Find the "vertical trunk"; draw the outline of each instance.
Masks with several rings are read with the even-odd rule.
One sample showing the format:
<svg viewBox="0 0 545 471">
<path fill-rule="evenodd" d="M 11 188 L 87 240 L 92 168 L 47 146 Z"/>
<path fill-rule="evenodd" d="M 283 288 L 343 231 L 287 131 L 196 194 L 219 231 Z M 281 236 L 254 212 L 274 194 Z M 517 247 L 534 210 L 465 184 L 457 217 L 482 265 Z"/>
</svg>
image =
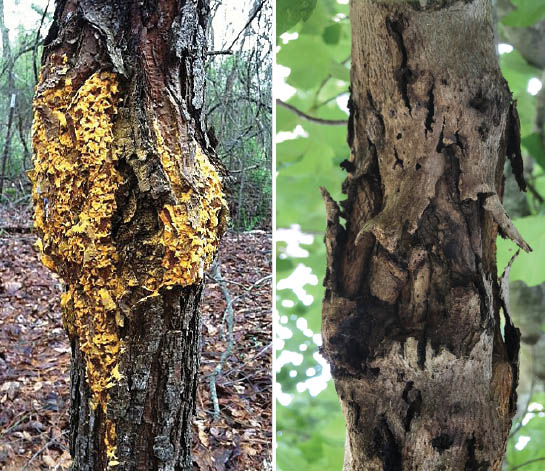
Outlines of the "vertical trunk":
<svg viewBox="0 0 545 471">
<path fill-rule="evenodd" d="M 239 229 L 239 231 L 242 226 L 243 209 L 243 203 L 245 179 L 245 169 L 244 162 L 240 158 L 240 166 L 241 170 L 239 186 L 239 191 L 237 205 L 237 226 Z"/>
<path fill-rule="evenodd" d="M 63 320 L 72 343 L 71 396 L 71 451 L 76 471 L 129 470 L 190 470 L 191 424 L 196 389 L 199 347 L 199 304 L 203 275 L 216 250 L 225 225 L 225 206 L 220 179 L 209 156 L 213 155 L 201 118 L 204 95 L 204 69 L 208 0 L 170 0 L 131 2 L 120 0 L 60 0 L 57 5 L 54 21 L 46 41 L 41 73 L 34 103 L 34 169 L 31 176 L 34 184 L 35 224 L 39 235 L 43 262 L 61 276 L 67 286 L 62 298 Z"/>
<path fill-rule="evenodd" d="M 13 92 L 10 96 L 10 100 L 9 107 L 7 127 L 6 132 L 3 152 L 2 153 L 2 157 L 0 177 L 0 200 L 3 194 L 4 183 L 6 179 L 6 168 L 10 153 L 11 137 L 12 136 L 11 132 L 13 120 L 13 117 L 15 106 L 16 95 Z"/>
<path fill-rule="evenodd" d="M 7 88 L 5 96 L 7 97 L 7 104 L 9 108 L 8 124 L 5 137 L 4 148 L 1 165 L 0 178 L 0 201 L 3 194 L 4 185 L 6 178 L 6 168 L 9 157 L 9 151 L 11 140 L 11 127 L 13 115 L 13 99 L 14 87 L 13 64 L 13 58 L 9 38 L 9 29 L 6 27 L 4 17 L 4 5 L 3 0 L 0 0 L 0 30 L 2 41 L 2 58 L 7 71 Z"/>
<path fill-rule="evenodd" d="M 5 24 L 4 5 L 4 1 L 0 0 L 0 30 L 2 41 L 2 57 L 4 62 L 4 66 L 7 71 L 7 91 L 6 95 L 9 101 L 11 94 L 14 90 L 13 59 L 13 56 L 9 39 L 9 30 Z"/>
<path fill-rule="evenodd" d="M 496 57 L 490 0 L 381 1 L 351 0 L 352 49 L 351 96 L 348 138 L 352 157 L 343 165 L 349 172 L 343 188 L 348 197 L 339 208 L 326 192 L 328 265 L 323 313 L 324 354 L 328 357 L 348 427 L 344 471 L 381 470 L 500 470 L 516 399 L 519 334 L 509 319 L 506 303 L 496 275 L 495 242 L 498 232 L 515 240 L 525 251 L 529 249 L 505 214 L 501 202 L 504 156 L 509 157 L 520 185 L 524 188 L 516 111 Z M 500 317 L 505 315 L 505 328 L 502 333 Z M 344 228 L 338 220 L 341 216 L 347 220 Z"/>
</svg>

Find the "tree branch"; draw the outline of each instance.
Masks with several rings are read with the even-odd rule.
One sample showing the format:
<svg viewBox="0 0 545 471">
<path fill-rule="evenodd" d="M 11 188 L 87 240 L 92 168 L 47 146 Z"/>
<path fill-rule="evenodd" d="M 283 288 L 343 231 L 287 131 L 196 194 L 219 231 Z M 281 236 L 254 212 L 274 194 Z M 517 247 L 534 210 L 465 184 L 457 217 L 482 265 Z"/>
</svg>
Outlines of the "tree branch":
<svg viewBox="0 0 545 471">
<path fill-rule="evenodd" d="M 214 421 L 218 420 L 220 415 L 219 403 L 216 390 L 216 377 L 221 374 L 222 369 L 225 362 L 232 352 L 234 342 L 233 335 L 233 323 L 234 319 L 233 306 L 234 301 L 231 297 L 221 273 L 218 260 L 216 262 L 214 269 L 214 279 L 219 285 L 226 302 L 226 307 L 223 318 L 227 320 L 228 334 L 228 338 L 226 350 L 222 353 L 221 357 L 209 379 L 210 390 L 210 394 L 214 409 L 213 416 Z"/>
<path fill-rule="evenodd" d="M 241 35 L 252 22 L 258 14 L 263 7 L 265 3 L 265 0 L 263 0 L 259 5 L 257 8 L 255 8 L 253 12 L 251 12 L 250 16 L 247 22 L 240 32 L 238 34 L 231 44 L 228 50 L 232 49 L 234 45 L 238 40 Z"/>
<path fill-rule="evenodd" d="M 324 119 L 311 116 L 305 113 L 293 106 L 279 99 L 276 99 L 276 104 L 285 108 L 291 111 L 300 117 L 314 123 L 324 125 L 330 125 L 347 126 L 348 122 L 347 120 L 340 120 Z"/>
<path fill-rule="evenodd" d="M 207 55 L 232 55 L 233 53 L 232 51 L 228 50 L 220 50 L 216 51 L 211 51 L 207 52 Z"/>
<path fill-rule="evenodd" d="M 39 76 L 36 63 L 36 59 L 38 47 L 40 40 L 41 29 L 43 25 L 49 6 L 50 2 L 49 0 L 43 12 L 38 30 L 37 31 L 35 41 L 33 47 L 33 68 L 35 80 L 37 84 Z"/>
<path fill-rule="evenodd" d="M 523 467 L 536 462 L 545 461 L 545 457 L 539 457 L 541 458 L 537 458 L 529 460 L 518 465 L 510 469 L 512 470 L 509 471 L 514 471 L 522 468 Z"/>
</svg>

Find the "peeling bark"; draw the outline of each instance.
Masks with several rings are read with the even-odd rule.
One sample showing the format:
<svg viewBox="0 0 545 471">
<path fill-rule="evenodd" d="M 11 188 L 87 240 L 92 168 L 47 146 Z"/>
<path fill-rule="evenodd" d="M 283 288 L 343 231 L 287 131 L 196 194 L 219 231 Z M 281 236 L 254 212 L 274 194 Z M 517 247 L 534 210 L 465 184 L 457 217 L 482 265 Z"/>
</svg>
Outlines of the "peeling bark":
<svg viewBox="0 0 545 471">
<path fill-rule="evenodd" d="M 35 222 L 44 264 L 58 273 L 67 285 L 62 299 L 63 321 L 72 344 L 70 442 L 75 471 L 131 470 L 184 471 L 191 469 L 191 421 L 195 405 L 199 352 L 199 304 L 204 273 L 216 251 L 227 218 L 218 163 L 203 124 L 206 37 L 209 9 L 207 0 L 169 0 L 133 2 L 118 0 L 59 0 L 45 45 L 41 75 L 36 93 L 33 134 L 35 167 L 31 174 L 34 186 Z"/>
<path fill-rule="evenodd" d="M 517 111 L 499 68 L 495 51 L 491 1 L 487 0 L 394 1 L 351 0 L 352 58 L 350 112 L 348 139 L 352 157 L 343 166 L 349 172 L 342 189 L 348 198 L 338 206 L 324 190 L 327 215 L 326 245 L 327 251 L 326 293 L 323 304 L 323 354 L 328 358 L 348 427 L 344 471 L 453 470 L 500 470 L 512 417 L 516 407 L 519 335 L 509 318 L 507 303 L 496 274 L 495 241 L 498 234 L 512 238 L 523 250 L 530 250 L 508 217 L 501 203 L 504 159 L 509 158 L 520 186 L 524 190 Z M 505 331 L 501 331 L 500 318 L 505 316 Z"/>
</svg>

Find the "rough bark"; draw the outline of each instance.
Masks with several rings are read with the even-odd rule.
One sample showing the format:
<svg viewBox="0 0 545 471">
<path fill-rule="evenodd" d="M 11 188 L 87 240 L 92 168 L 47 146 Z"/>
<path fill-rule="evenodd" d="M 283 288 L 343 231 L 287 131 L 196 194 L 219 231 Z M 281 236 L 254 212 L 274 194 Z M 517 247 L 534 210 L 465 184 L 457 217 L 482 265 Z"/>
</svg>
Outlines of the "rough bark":
<svg viewBox="0 0 545 471">
<path fill-rule="evenodd" d="M 59 274 L 67 286 L 61 301 L 64 323 L 72 344 L 71 392 L 71 451 L 76 471 L 131 470 L 183 471 L 191 469 L 191 424 L 196 390 L 199 352 L 199 303 L 204 272 L 212 260 L 225 226 L 226 210 L 221 184 L 201 115 L 204 98 L 206 30 L 209 12 L 207 0 L 170 0 L 131 2 L 120 0 L 62 0 L 57 3 L 54 22 L 46 39 L 41 74 L 34 102 L 34 169 L 31 175 L 34 185 L 35 222 L 44 263 Z"/>
<path fill-rule="evenodd" d="M 509 318 L 506 300 L 496 274 L 495 243 L 498 232 L 515 240 L 523 249 L 529 250 L 501 206 L 504 158 L 508 156 L 520 187 L 524 189 L 517 113 L 496 58 L 491 2 L 487 0 L 397 1 L 351 0 L 352 56 L 350 113 L 348 139 L 351 150 L 350 160 L 342 165 L 349 172 L 343 187 L 348 198 L 339 207 L 324 190 L 327 212 L 326 244 L 328 255 L 323 308 L 323 351 L 329 362 L 348 427 L 344 471 L 407 470 L 417 471 L 500 470 L 512 417 L 515 411 L 518 368 L 519 333 Z"/>
</svg>

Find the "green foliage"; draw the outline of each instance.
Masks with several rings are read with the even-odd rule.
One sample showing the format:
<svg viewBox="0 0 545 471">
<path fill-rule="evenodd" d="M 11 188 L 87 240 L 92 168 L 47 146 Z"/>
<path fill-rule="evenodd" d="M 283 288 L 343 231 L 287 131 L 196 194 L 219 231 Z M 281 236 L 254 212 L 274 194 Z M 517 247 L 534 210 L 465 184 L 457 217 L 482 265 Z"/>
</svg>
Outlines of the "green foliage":
<svg viewBox="0 0 545 471">
<path fill-rule="evenodd" d="M 297 223 L 303 233 L 316 234 L 311 245 L 300 245 L 309 255 L 301 258 L 289 255 L 285 242 L 277 242 L 277 282 L 287 278 L 298 268 L 307 267 L 317 279 L 317 284 L 306 283 L 303 288 L 313 301 L 302 300 L 295 292 L 292 286 L 277 291 L 277 307 L 282 331 L 291 333 L 288 339 L 283 337 L 284 351 L 298 354 L 300 362 L 287 361 L 276 374 L 283 393 L 292 395 L 292 402 L 287 406 L 277 405 L 278 469 L 282 471 L 301 469 L 313 471 L 341 469 L 344 451 L 344 422 L 332 382 L 328 383 L 326 389 L 313 398 L 308 392 L 298 393 L 301 384 L 310 379 L 317 380 L 325 373 L 316 358 L 319 348 L 312 335 L 320 332 L 321 318 L 322 281 L 325 274 L 325 250 L 323 242 L 324 221 L 324 208 L 319 189 L 320 185 L 326 187 L 336 199 L 341 199 L 341 185 L 343 174 L 339 164 L 349 156 L 345 126 L 325 126 L 304 120 L 287 109 L 277 107 L 277 132 L 292 132 L 298 125 L 304 129 L 304 135 L 276 144 L 277 178 L 277 228 L 287 228 Z M 320 118 L 342 120 L 348 117 L 338 104 L 336 98 L 342 96 L 346 102 L 349 83 L 350 28 L 347 18 L 348 5 L 342 5 L 332 0 L 318 0 L 312 13 L 306 22 L 297 25 L 289 32 L 298 32 L 298 38 L 282 45 L 277 55 L 277 63 L 291 70 L 286 82 L 298 91 L 287 102 L 308 114 Z M 277 18 L 283 15 L 282 4 L 277 2 Z"/>
<path fill-rule="evenodd" d="M 540 71 L 526 62 L 519 52 L 513 50 L 512 52 L 500 55 L 500 63 L 502 70 L 504 76 L 508 82 L 510 89 L 513 94 L 513 98 L 517 100 L 517 109 L 519 114 L 521 126 L 521 136 L 524 137 L 533 132 L 534 126 L 536 107 L 536 102 L 535 97 L 529 94 L 527 90 L 529 80 L 533 78 L 542 75 Z"/>
<path fill-rule="evenodd" d="M 511 3 L 515 6 L 515 10 L 508 14 L 502 19 L 502 23 L 508 26 L 515 27 L 525 27 L 533 25 L 545 17 L 545 0 L 511 0 Z"/>
<path fill-rule="evenodd" d="M 525 136 L 527 137 L 522 138 L 522 145 L 528 152 L 536 162 L 541 168 L 545 168 L 545 151 L 543 147 L 543 143 L 540 134 L 536 132 Z"/>
<path fill-rule="evenodd" d="M 531 95 L 527 90 L 529 81 L 533 78 L 541 76 L 541 71 L 528 63 L 517 51 L 513 50 L 509 53 L 501 55 L 500 60 L 502 71 L 517 102 L 517 107 L 521 123 L 521 140 L 523 153 L 525 154 L 527 168 L 533 166 L 534 170 L 527 180 L 536 193 L 528 192 L 529 207 L 534 214 L 514 220 L 515 225 L 534 251 L 530 254 L 520 253 L 513 264 L 510 274 L 510 282 L 519 280 L 523 281 L 529 286 L 535 286 L 545 281 L 545 269 L 543 264 L 537 261 L 545 259 L 545 222 L 543 201 L 538 200 L 545 194 L 545 179 L 540 176 L 545 172 L 541 169 L 545 168 L 545 155 L 542 142 L 539 133 L 535 133 L 536 97 Z M 513 242 L 499 237 L 497 243 L 497 260 L 498 270 L 501 274 L 509 261 L 517 250 Z"/>
<path fill-rule="evenodd" d="M 545 467 L 545 461 L 530 462 L 540 458 L 545 458 L 545 454 L 543 450 L 543 445 L 545 442 L 545 393 L 534 393 L 528 403 L 528 409 L 526 413 L 522 413 L 518 420 L 514 423 L 512 431 L 512 437 L 508 442 L 506 460 L 506 471 L 514 470 L 518 466 L 524 465 L 524 471 L 542 471 Z"/>
<path fill-rule="evenodd" d="M 279 407 L 277 411 L 276 424 L 279 431 L 277 455 L 277 466 L 284 471 L 311 471 L 340 470 L 339 463 L 342 465 L 344 450 L 344 421 L 340 411 L 339 403 L 332 382 L 318 397 L 312 397 L 308 392 L 298 395 L 289 407 Z"/>
<path fill-rule="evenodd" d="M 277 0 L 276 5 L 277 10 L 276 21 L 276 27 L 277 35 L 279 35 L 291 28 L 301 21 L 306 21 L 312 12 L 316 5 L 316 0 L 300 0 L 295 2 L 292 0 Z"/>
<path fill-rule="evenodd" d="M 285 241 L 277 239 L 276 279 L 284 289 L 277 289 L 278 334 L 282 348 L 278 350 L 277 375 L 282 403 L 291 403 L 277 406 L 277 463 L 279 471 L 304 470 L 342 470 L 344 434 L 343 419 L 331 380 L 323 391 L 313 397 L 306 389 L 310 381 L 315 382 L 328 377 L 327 372 L 316 359 L 320 347 L 312 335 L 320 332 L 323 289 L 321 285 L 325 272 L 325 251 L 323 240 L 325 225 L 325 211 L 318 187 L 325 186 L 336 200 L 342 200 L 341 185 L 344 176 L 338 164 L 349 156 L 345 126 L 325 126 L 305 120 L 284 107 L 277 107 L 276 124 L 278 133 L 299 131 L 276 145 L 277 179 L 276 205 L 277 227 L 287 229 L 297 223 L 302 234 L 314 235 L 312 243 L 299 243 L 299 249 L 309 252 L 307 256 L 293 253 Z M 348 20 L 348 7 L 333 0 L 318 0 L 306 22 L 302 17 L 277 32 L 281 35 L 286 30 L 289 34 L 279 39 L 278 64 L 290 69 L 285 82 L 295 89 L 295 94 L 286 101 L 308 115 L 330 119 L 347 119 L 347 114 L 338 104 L 338 96 L 347 96 L 349 83 L 350 27 Z M 529 79 L 541 76 L 542 72 L 527 62 L 517 50 L 500 57 L 501 66 L 517 104 L 521 122 L 522 145 L 526 168 L 531 170 L 527 179 L 537 193 L 527 192 L 530 214 L 519 217 L 514 222 L 535 251 L 531 255 L 521 254 L 512 267 L 511 278 L 532 285 L 545 281 L 545 245 L 545 206 L 540 198 L 545 192 L 545 156 L 543 147 L 535 128 L 536 98 L 527 91 Z M 519 433 L 508 442 L 508 471 L 530 457 L 538 457 L 544 442 L 545 421 L 538 415 L 521 427 Z M 512 1 L 518 8 L 505 23 L 529 21 L 524 15 L 537 22 L 544 1 L 534 2 Z M 314 299 L 310 302 L 298 291 L 297 280 L 289 277 L 303 267 L 318 279 L 316 286 L 308 282 L 301 288 Z M 501 272 L 514 252 L 514 243 L 498 238 L 498 267 Z M 531 440 L 522 451 L 516 448 L 518 435 L 532 435 Z M 281 18 L 293 2 L 277 2 L 277 18 Z M 545 469 L 544 461 L 523 467 L 529 471 Z M 543 404 L 543 397 L 535 395 L 533 401 Z"/>
<path fill-rule="evenodd" d="M 540 263 L 536 263 L 536 260 L 545 260 L 545 220 L 543 216 L 529 216 L 512 221 L 515 225 L 525 240 L 529 243 L 534 252 L 528 254 L 521 251 L 511 268 L 510 277 L 511 282 L 519 280 L 523 281 L 529 286 L 535 286 L 545 282 L 545 264 Z M 518 251 L 518 247 L 510 240 L 499 238 L 497 242 L 497 263 L 500 274 L 507 265 L 512 256 Z"/>
</svg>

